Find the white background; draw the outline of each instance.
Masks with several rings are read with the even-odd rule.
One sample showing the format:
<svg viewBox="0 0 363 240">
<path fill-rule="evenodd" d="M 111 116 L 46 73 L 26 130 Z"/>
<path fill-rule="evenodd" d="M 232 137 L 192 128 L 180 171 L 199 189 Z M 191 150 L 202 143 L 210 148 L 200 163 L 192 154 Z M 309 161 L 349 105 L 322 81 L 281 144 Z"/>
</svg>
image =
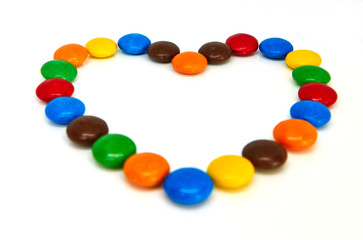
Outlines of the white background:
<svg viewBox="0 0 363 240">
<path fill-rule="evenodd" d="M 240 0 L 208 1 L 121 1 L 36 1 L 9 1 L 0 5 L 1 35 L 1 93 L 0 220 L 0 239 L 111 239 L 347 239 L 354 240 L 363 239 L 363 199 L 362 195 L 363 171 L 362 142 L 363 126 L 363 60 L 363 5 L 361 0 L 291 1 L 244 1 Z M 43 80 L 39 70 L 42 64 L 51 59 L 55 50 L 64 44 L 73 43 L 84 44 L 94 37 L 107 37 L 116 41 L 122 36 L 132 32 L 142 33 L 154 41 L 165 40 L 175 42 L 182 51 L 197 51 L 202 44 L 211 41 L 225 41 L 230 35 L 241 32 L 253 35 L 260 41 L 270 37 L 281 37 L 290 41 L 296 49 L 308 49 L 318 52 L 323 58 L 322 66 L 333 76 L 330 85 L 339 93 L 339 101 L 331 108 L 332 121 L 320 130 L 318 142 L 311 150 L 300 152 L 289 152 L 288 162 L 281 170 L 273 172 L 257 172 L 249 185 L 240 191 L 230 193 L 216 188 L 207 202 L 196 207 L 184 207 L 176 205 L 167 198 L 162 188 L 148 190 L 137 188 L 127 183 L 121 170 L 107 170 L 96 164 L 89 149 L 72 145 L 65 135 L 65 126 L 55 126 L 44 115 L 45 104 L 36 99 L 35 88 Z M 125 55 L 119 49 L 114 57 L 102 60 L 90 59 L 79 69 L 74 96 L 85 102 L 87 115 L 99 116 L 107 122 L 111 132 L 125 134 L 134 140 L 140 152 L 150 151 L 162 155 L 169 161 L 172 170 L 182 167 L 197 167 L 204 170 L 214 158 L 227 154 L 240 154 L 244 145 L 251 141 L 263 138 L 272 139 L 272 129 L 278 122 L 289 118 L 289 108 L 297 99 L 298 87 L 291 78 L 291 71 L 283 61 L 265 59 L 259 52 L 250 57 L 234 57 L 226 64 L 208 67 L 203 73 L 193 76 L 186 76 L 176 73 L 169 64 L 159 64 L 151 61 L 147 55 L 137 56 Z"/>
</svg>

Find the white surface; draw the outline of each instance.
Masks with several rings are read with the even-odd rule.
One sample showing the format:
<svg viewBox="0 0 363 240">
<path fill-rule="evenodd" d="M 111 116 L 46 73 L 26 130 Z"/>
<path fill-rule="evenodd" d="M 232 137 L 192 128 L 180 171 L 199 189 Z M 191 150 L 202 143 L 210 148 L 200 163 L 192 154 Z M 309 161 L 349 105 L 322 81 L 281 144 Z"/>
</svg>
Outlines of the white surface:
<svg viewBox="0 0 363 240">
<path fill-rule="evenodd" d="M 14 1 L 1 4 L 1 104 L 2 112 L 0 184 L 0 239 L 259 239 L 363 239 L 362 175 L 363 91 L 362 59 L 363 43 L 362 21 L 362 1 L 209 1 L 105 1 Z M 311 150 L 301 153 L 289 153 L 288 163 L 279 171 L 271 173 L 257 173 L 249 186 L 240 191 L 232 193 L 216 189 L 206 203 L 196 207 L 181 207 L 169 202 L 162 189 L 144 190 L 136 188 L 126 182 L 121 171 L 106 170 L 96 165 L 89 149 L 77 147 L 69 142 L 65 134 L 65 127 L 52 125 L 44 115 L 44 105 L 34 96 L 35 89 L 42 80 L 39 70 L 42 64 L 50 59 L 58 47 L 71 42 L 82 44 L 95 37 L 107 37 L 116 41 L 123 35 L 132 32 L 144 33 L 153 41 L 164 40 L 174 41 L 183 51 L 197 51 L 202 44 L 211 41 L 224 41 L 230 35 L 240 32 L 252 34 L 260 41 L 270 37 L 281 37 L 290 40 L 296 49 L 308 49 L 318 52 L 323 58 L 322 66 L 332 74 L 331 86 L 339 93 L 339 102 L 331 108 L 333 120 L 320 131 L 318 142 Z M 234 57 L 226 64 L 219 66 L 208 66 L 205 72 L 196 76 L 183 76 L 173 71 L 171 66 L 151 62 L 147 56 L 128 56 L 119 50 L 115 57 L 105 60 L 90 59 L 79 69 L 74 96 L 83 100 L 86 105 L 86 114 L 99 116 L 109 123 L 110 132 L 126 134 L 135 141 L 139 152 L 150 151 L 163 155 L 170 163 L 172 170 L 182 167 L 190 166 L 206 169 L 211 160 L 223 154 L 239 154 L 246 143 L 259 138 L 272 138 L 272 129 L 279 121 L 289 118 L 289 108 L 297 99 L 297 87 L 291 78 L 291 70 L 286 67 L 284 61 L 273 61 L 262 57 L 260 53 L 247 57 Z"/>
</svg>

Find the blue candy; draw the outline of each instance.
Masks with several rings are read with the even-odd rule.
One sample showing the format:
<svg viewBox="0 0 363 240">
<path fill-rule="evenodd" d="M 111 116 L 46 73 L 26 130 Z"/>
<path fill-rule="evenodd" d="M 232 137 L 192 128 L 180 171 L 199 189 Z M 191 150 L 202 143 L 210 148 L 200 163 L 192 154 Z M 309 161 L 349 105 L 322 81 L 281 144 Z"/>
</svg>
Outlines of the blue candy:
<svg viewBox="0 0 363 240">
<path fill-rule="evenodd" d="M 85 111 L 85 105 L 79 100 L 75 98 L 71 97 L 58 97 L 49 102 L 46 106 L 45 111 L 46 116 L 52 121 L 59 124 L 67 124 L 71 122 L 73 120 L 83 115 Z"/>
<path fill-rule="evenodd" d="M 175 202 L 184 205 L 191 205 L 200 203 L 206 200 L 210 195 L 213 189 L 213 182 L 207 173 L 195 168 L 182 168 L 173 172 L 168 175 L 164 182 L 164 189 L 169 198 Z"/>
<path fill-rule="evenodd" d="M 270 58 L 279 59 L 285 58 L 288 53 L 292 51 L 293 51 L 293 47 L 291 43 L 288 41 L 284 39 L 280 38 L 269 38 L 262 41 L 259 46 L 259 50 L 261 51 L 263 55 Z"/>
<path fill-rule="evenodd" d="M 318 127 L 324 126 L 324 125 L 328 123 L 331 117 L 331 114 L 329 109 L 324 104 L 317 102 L 308 100 L 304 100 L 296 103 L 292 106 L 290 110 L 290 114 L 292 118 L 305 120 L 312 124 L 313 126 Z"/>
<path fill-rule="evenodd" d="M 133 34 L 128 34 L 124 36 L 119 39 L 118 44 L 119 48 L 124 52 L 128 54 L 136 55 L 145 53 L 151 42 L 147 37 L 141 34 L 135 33 L 131 33 Z"/>
</svg>

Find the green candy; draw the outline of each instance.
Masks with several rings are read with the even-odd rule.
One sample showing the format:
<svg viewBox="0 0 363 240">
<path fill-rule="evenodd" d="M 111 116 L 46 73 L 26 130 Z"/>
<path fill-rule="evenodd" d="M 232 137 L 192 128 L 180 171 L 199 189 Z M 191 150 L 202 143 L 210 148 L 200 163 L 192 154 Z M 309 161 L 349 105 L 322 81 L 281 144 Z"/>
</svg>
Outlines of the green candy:
<svg viewBox="0 0 363 240">
<path fill-rule="evenodd" d="M 316 82 L 324 84 L 327 84 L 331 79 L 331 77 L 329 73 L 324 69 L 320 67 L 314 66 L 307 65 L 296 68 L 292 73 L 292 76 L 295 81 L 300 85 L 304 85 L 308 83 Z"/>
<path fill-rule="evenodd" d="M 61 60 L 53 60 L 46 62 L 41 68 L 41 72 L 42 76 L 46 79 L 59 78 L 67 80 L 70 82 L 74 81 L 77 75 L 77 71 L 76 67 L 72 64 L 68 62 Z"/>
<path fill-rule="evenodd" d="M 97 162 L 106 167 L 113 168 L 122 168 L 124 163 L 127 158 L 136 153 L 136 145 L 131 139 L 126 136 L 119 134 L 108 134 L 101 137 L 95 141 L 92 147 L 92 151 L 93 155 Z"/>
</svg>

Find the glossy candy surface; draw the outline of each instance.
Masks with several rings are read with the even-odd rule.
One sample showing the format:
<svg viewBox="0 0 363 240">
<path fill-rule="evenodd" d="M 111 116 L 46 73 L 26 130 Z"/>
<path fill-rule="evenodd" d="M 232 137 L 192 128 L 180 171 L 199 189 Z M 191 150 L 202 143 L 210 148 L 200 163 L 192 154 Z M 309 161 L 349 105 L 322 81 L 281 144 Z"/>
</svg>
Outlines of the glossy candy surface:
<svg viewBox="0 0 363 240">
<path fill-rule="evenodd" d="M 292 150 L 301 150 L 306 149 L 312 146 L 316 142 L 318 135 L 316 128 L 311 124 L 305 120 L 295 119 L 290 119 L 281 122 L 277 125 L 275 127 L 273 131 L 273 135 L 276 141 L 286 148 Z"/>
<path fill-rule="evenodd" d="M 54 59 L 63 60 L 69 62 L 75 66 L 76 67 L 80 66 L 87 58 L 88 56 L 88 50 L 84 47 L 78 44 L 68 44 L 63 46 L 56 50 L 53 57 Z"/>
<path fill-rule="evenodd" d="M 127 179 L 134 184 L 139 186 L 146 187 L 154 187 L 160 185 L 169 173 L 170 169 L 168 162 L 161 156 L 157 154 L 153 153 L 137 153 L 128 158 L 124 164 L 123 171 Z"/>
<path fill-rule="evenodd" d="M 66 96 L 71 97 L 74 91 L 74 87 L 72 83 L 64 79 L 54 78 L 55 79 L 50 79 L 46 80 L 39 84 L 36 90 L 36 93 L 37 97 L 43 101 L 48 102 L 58 97 Z"/>
<path fill-rule="evenodd" d="M 92 152 L 95 159 L 99 163 L 105 167 L 112 168 L 122 168 L 123 165 L 127 158 L 136 153 L 136 145 L 131 139 L 126 136 L 119 134 L 107 134 L 97 139 L 92 146 Z"/>
<path fill-rule="evenodd" d="M 198 169 L 194 168 L 181 168 L 169 174 L 166 178 L 163 185 L 166 193 L 169 198 L 173 201 L 179 204 L 184 205 L 192 205 L 201 203 L 205 201 L 210 195 L 213 189 L 214 184 L 211 178 L 204 172 Z"/>
<path fill-rule="evenodd" d="M 196 74 L 202 72 L 206 67 L 208 63 L 206 58 L 201 54 L 196 52 L 184 52 L 175 56 L 172 60 L 172 65 L 175 70 L 180 73 L 187 74 Z"/>
<path fill-rule="evenodd" d="M 233 155 L 226 155 L 218 158 L 212 161 L 208 167 L 207 172 L 212 179 L 215 185 L 221 188 L 228 189 L 238 189 L 243 187 L 248 184 L 251 180 L 253 176 L 255 171 L 254 167 L 251 162 L 247 159 L 241 156 Z"/>
<path fill-rule="evenodd" d="M 258 40 L 254 37 L 248 34 L 240 33 L 239 33 L 229 37 L 226 41 L 226 43 L 231 49 L 233 53 L 234 54 L 243 56 L 252 54 L 258 50 Z"/>
<path fill-rule="evenodd" d="M 322 60 L 319 54 L 310 50 L 295 50 L 287 54 L 285 59 L 286 63 L 289 67 L 294 69 L 299 67 L 302 66 L 309 65 L 318 66 L 321 64 Z"/>
<path fill-rule="evenodd" d="M 259 46 L 259 49 L 263 55 L 270 58 L 279 59 L 285 58 L 289 52 L 293 51 L 293 45 L 288 41 L 284 39 L 280 38 L 269 38 L 262 41 Z"/>
<path fill-rule="evenodd" d="M 85 111 L 85 105 L 78 99 L 71 97 L 59 97 L 52 100 L 46 105 L 45 112 L 47 117 L 52 121 L 58 124 L 67 124 L 71 122 L 73 120 L 83 115 Z"/>
<path fill-rule="evenodd" d="M 148 48 L 151 43 L 150 39 L 145 36 L 141 34 L 136 33 L 133 33 L 125 35 L 119 39 L 118 44 L 119 48 L 124 52 L 128 54 L 136 55 L 138 54 L 142 54 L 146 52 Z"/>
<path fill-rule="evenodd" d="M 309 83 L 304 85 L 299 89 L 298 94 L 300 100 L 310 100 L 319 102 L 323 104 L 328 107 L 334 104 L 337 100 L 338 96 L 335 90 L 327 85 L 326 84 L 318 83 Z"/>
<path fill-rule="evenodd" d="M 330 121 L 331 115 L 330 110 L 324 104 L 317 102 L 308 100 L 304 100 L 296 103 L 291 107 L 290 112 L 292 118 L 300 119 L 308 121 L 310 123 L 315 127 L 321 127 L 328 123 Z"/>
<path fill-rule="evenodd" d="M 226 61 L 231 57 L 232 51 L 230 47 L 226 44 L 219 42 L 210 42 L 205 44 L 197 51 L 206 57 L 207 61 L 211 64 L 215 64 L 222 63 Z"/>
<path fill-rule="evenodd" d="M 250 160 L 254 167 L 258 169 L 269 170 L 275 169 L 280 167 L 286 162 L 287 158 L 287 151 L 278 143 L 274 141 L 268 140 L 256 140 L 251 142 L 244 147 L 242 151 L 242 156 Z"/>
<path fill-rule="evenodd" d="M 105 58 L 113 56 L 116 53 L 117 49 L 117 45 L 113 40 L 106 38 L 94 38 L 86 43 L 85 47 L 88 51 L 91 56 L 97 58 Z"/>
<path fill-rule="evenodd" d="M 174 57 L 175 56 L 180 53 L 180 51 L 179 47 L 175 44 L 171 42 L 165 41 L 159 41 L 153 43 L 148 47 L 147 52 L 148 56 L 153 60 L 160 63 L 170 63 Z"/>
<path fill-rule="evenodd" d="M 108 127 L 105 121 L 97 117 L 93 116 L 82 116 L 75 119 L 67 126 L 66 132 L 69 139 L 73 142 L 81 145 L 90 146 L 99 138 L 104 135 L 108 134 Z"/>
<path fill-rule="evenodd" d="M 330 82 L 331 78 L 330 74 L 324 69 L 318 66 L 306 65 L 307 66 L 303 66 L 299 67 L 292 71 L 292 76 L 295 81 L 300 85 L 303 85 L 309 83 L 316 82 L 326 84 Z"/>
<path fill-rule="evenodd" d="M 72 64 L 66 61 L 60 60 L 53 60 L 46 62 L 41 68 L 41 73 L 44 78 L 47 79 L 59 78 L 67 80 L 71 82 L 75 79 L 77 75 L 77 71 L 76 67 Z"/>
</svg>

